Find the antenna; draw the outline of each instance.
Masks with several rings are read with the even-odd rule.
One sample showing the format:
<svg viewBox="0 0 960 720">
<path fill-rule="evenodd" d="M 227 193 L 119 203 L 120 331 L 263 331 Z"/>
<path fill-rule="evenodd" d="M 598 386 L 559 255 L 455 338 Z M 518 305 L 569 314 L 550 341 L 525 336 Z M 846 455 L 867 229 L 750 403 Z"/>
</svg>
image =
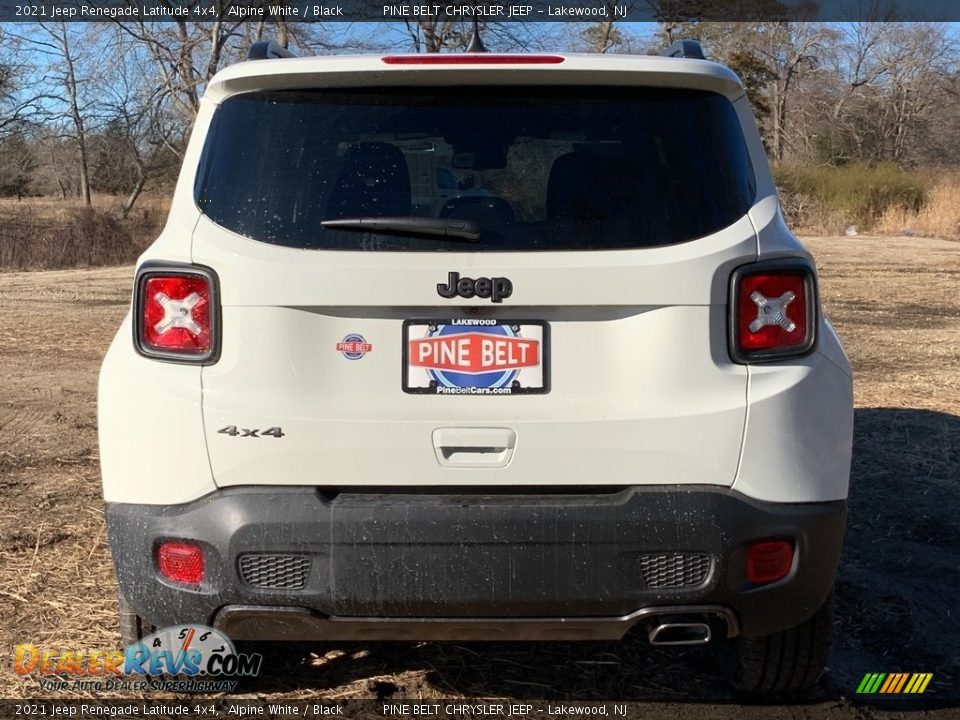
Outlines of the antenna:
<svg viewBox="0 0 960 720">
<path fill-rule="evenodd" d="M 488 52 L 480 37 L 480 32 L 477 18 L 475 16 L 472 18 L 473 26 L 473 36 L 469 45 L 466 50 L 467 53 L 485 53 Z"/>
</svg>

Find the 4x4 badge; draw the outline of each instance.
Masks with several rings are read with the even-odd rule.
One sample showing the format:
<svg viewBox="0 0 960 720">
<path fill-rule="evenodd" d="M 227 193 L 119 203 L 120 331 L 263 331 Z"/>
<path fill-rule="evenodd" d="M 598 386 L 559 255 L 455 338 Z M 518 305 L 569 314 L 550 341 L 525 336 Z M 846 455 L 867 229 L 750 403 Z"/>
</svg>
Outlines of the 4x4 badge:
<svg viewBox="0 0 960 720">
<path fill-rule="evenodd" d="M 495 303 L 500 303 L 503 299 L 511 296 L 513 291 L 512 281 L 505 277 L 495 277 L 491 278 L 483 277 L 475 279 L 468 277 L 461 278 L 458 272 L 449 272 L 447 284 L 437 283 L 437 291 L 440 296 L 448 299 L 457 296 L 468 298 L 476 297 L 489 298 Z"/>
</svg>

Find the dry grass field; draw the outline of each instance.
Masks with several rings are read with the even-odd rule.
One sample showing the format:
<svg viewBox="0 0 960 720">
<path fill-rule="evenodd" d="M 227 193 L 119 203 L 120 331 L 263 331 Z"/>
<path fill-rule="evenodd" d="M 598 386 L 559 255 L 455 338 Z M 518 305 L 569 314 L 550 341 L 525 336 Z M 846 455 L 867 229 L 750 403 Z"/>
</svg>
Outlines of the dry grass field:
<svg viewBox="0 0 960 720">
<path fill-rule="evenodd" d="M 82 208 L 82 202 L 76 198 L 61 199 L 53 196 L 31 197 L 18 200 L 13 197 L 0 197 L 0 216 L 10 217 L 30 208 L 38 217 L 48 219 L 61 219 L 70 213 Z M 146 192 L 139 197 L 130 215 L 157 215 L 164 218 L 170 207 L 169 193 L 152 193 Z M 94 193 L 91 199 L 93 209 L 105 212 L 117 213 L 124 199 L 117 196 L 99 193 Z"/>
<path fill-rule="evenodd" d="M 93 267 L 132 263 L 159 233 L 165 222 L 170 202 L 169 196 L 158 194 L 143 194 L 126 218 L 119 217 L 121 198 L 105 195 L 94 195 L 90 208 L 73 198 L 65 200 L 47 197 L 32 197 L 19 201 L 15 198 L 0 198 L 0 270 L 27 270 Z"/>
<path fill-rule="evenodd" d="M 845 344 L 856 371 L 856 436 L 848 535 L 838 584 L 836 640 L 829 671 L 816 692 L 800 705 L 742 707 L 725 688 L 713 666 L 709 648 L 669 652 L 638 644 L 361 644 L 328 648 L 263 646 L 269 672 L 241 689 L 258 697 L 386 698 L 447 697 L 642 701 L 645 717 L 796 718 L 960 717 L 960 435 L 960 243 L 916 238 L 810 238 L 808 243 L 820 266 L 824 303 Z M 129 302 L 131 267 L 0 274 L 0 559 L 0 655 L 23 641 L 53 648 L 106 648 L 117 644 L 115 587 L 101 509 L 96 434 L 95 393 L 98 364 Z M 927 694 L 888 705 L 851 699 L 864 672 L 934 672 Z M 36 697 L 36 680 L 15 675 L 6 656 L 0 663 L 0 697 Z"/>
</svg>

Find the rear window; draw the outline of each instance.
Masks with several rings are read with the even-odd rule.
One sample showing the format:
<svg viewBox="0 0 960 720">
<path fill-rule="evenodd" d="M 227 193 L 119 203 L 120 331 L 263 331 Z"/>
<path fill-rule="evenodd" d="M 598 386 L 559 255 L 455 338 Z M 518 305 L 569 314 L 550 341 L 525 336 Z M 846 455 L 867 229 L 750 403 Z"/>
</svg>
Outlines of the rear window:
<svg viewBox="0 0 960 720">
<path fill-rule="evenodd" d="M 718 231 L 745 215 L 755 195 L 752 169 L 735 110 L 725 97 L 704 91 L 626 87 L 471 87 L 275 91 L 245 94 L 227 99 L 217 111 L 205 145 L 194 194 L 202 213 L 224 228 L 258 241 L 297 248 L 390 251 L 527 251 L 637 248 L 683 243 Z M 322 226 L 323 221 L 371 220 L 379 218 L 407 220 L 335 228 Z M 413 232 L 410 217 L 423 219 Z"/>
</svg>

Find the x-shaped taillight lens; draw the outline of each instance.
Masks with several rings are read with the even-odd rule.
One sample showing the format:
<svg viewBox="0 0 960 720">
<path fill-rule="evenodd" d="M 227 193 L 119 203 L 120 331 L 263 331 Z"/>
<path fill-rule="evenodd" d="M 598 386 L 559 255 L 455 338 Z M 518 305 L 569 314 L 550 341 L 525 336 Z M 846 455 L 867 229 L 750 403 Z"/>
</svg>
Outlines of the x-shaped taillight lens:
<svg viewBox="0 0 960 720">
<path fill-rule="evenodd" d="M 731 355 L 739 362 L 751 362 L 777 359 L 805 354 L 814 347 L 817 309 L 816 288 L 813 268 L 803 259 L 759 264 L 738 269 L 734 274 L 731 292 Z"/>
<path fill-rule="evenodd" d="M 188 266 L 144 266 L 138 274 L 135 295 L 135 341 L 140 352 L 150 357 L 188 362 L 208 362 L 216 353 L 216 298 L 215 278 L 210 270 Z"/>
</svg>

